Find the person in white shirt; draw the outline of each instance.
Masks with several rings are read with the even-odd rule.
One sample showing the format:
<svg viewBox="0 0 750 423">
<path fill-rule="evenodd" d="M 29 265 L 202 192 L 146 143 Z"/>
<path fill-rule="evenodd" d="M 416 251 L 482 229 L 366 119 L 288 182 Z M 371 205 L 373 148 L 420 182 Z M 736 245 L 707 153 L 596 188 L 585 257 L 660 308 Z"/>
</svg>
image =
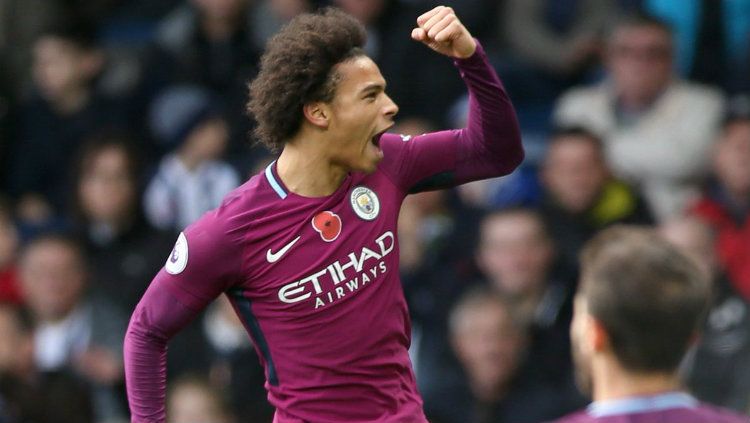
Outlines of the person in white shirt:
<svg viewBox="0 0 750 423">
<path fill-rule="evenodd" d="M 226 148 L 229 135 L 228 125 L 216 103 L 206 91 L 194 86 L 178 86 L 169 89 L 155 100 L 151 107 L 149 119 L 152 132 L 158 140 L 175 147 L 160 162 L 157 172 L 147 187 L 144 198 L 144 210 L 147 218 L 154 227 L 180 231 L 207 211 L 217 207 L 224 196 L 240 184 L 238 173 L 221 158 Z"/>
<path fill-rule="evenodd" d="M 662 221 L 681 212 L 699 193 L 698 185 L 709 169 L 711 144 L 722 113 L 722 97 L 717 90 L 679 80 L 674 74 L 673 65 L 674 50 L 671 30 L 666 24 L 650 16 L 638 15 L 616 24 L 608 40 L 606 62 L 608 74 L 604 81 L 595 86 L 573 89 L 561 97 L 554 111 L 554 121 L 560 125 L 582 125 L 601 136 L 604 142 L 607 158 L 616 176 L 639 187 L 658 221 Z"/>
</svg>

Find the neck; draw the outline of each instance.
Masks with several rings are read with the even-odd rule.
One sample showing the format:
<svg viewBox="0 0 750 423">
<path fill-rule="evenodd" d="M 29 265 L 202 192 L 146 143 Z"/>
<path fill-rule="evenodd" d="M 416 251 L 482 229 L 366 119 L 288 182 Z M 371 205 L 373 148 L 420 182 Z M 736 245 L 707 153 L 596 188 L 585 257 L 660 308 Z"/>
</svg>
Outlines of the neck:
<svg viewBox="0 0 750 423">
<path fill-rule="evenodd" d="M 607 357 L 594 364 L 594 384 L 593 397 L 594 401 L 600 401 L 620 399 L 629 397 L 654 395 L 682 389 L 676 372 L 668 373 L 634 373 L 623 369 L 613 358 Z"/>
<path fill-rule="evenodd" d="M 307 141 L 303 139 L 291 140 L 286 144 L 277 162 L 277 172 L 286 187 L 292 192 L 299 195 L 309 197 L 321 197 L 330 195 L 338 189 L 348 174 L 348 169 L 333 163 L 321 149 L 316 147 L 315 141 Z"/>
<path fill-rule="evenodd" d="M 216 41 L 222 41 L 231 38 L 237 26 L 238 19 L 223 18 L 206 16 L 203 20 L 202 25 L 206 36 L 209 40 Z"/>
<path fill-rule="evenodd" d="M 83 87 L 78 88 L 72 89 L 59 97 L 51 101 L 52 107 L 58 112 L 64 115 L 74 114 L 84 108 L 89 99 L 89 90 Z"/>
<path fill-rule="evenodd" d="M 507 392 L 507 388 L 506 384 L 499 384 L 495 381 L 484 381 L 479 378 L 473 378 L 470 382 L 470 387 L 475 398 L 484 403 L 492 403 L 503 398 Z"/>
<path fill-rule="evenodd" d="M 183 148 L 177 151 L 177 157 L 187 169 L 192 172 L 197 169 L 200 164 L 206 160 L 189 148 Z"/>
<path fill-rule="evenodd" d="M 747 209 L 750 205 L 750 191 L 742 189 L 736 190 L 726 189 L 726 194 L 733 206 L 738 207 L 742 209 Z"/>
</svg>

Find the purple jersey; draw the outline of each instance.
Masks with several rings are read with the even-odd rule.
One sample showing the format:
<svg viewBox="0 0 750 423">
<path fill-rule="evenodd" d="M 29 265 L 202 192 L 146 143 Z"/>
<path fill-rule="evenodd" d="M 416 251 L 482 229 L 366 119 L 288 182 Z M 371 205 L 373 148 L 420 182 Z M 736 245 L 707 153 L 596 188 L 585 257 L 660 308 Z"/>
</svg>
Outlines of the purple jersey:
<svg viewBox="0 0 750 423">
<path fill-rule="evenodd" d="M 379 141 L 385 157 L 373 174 L 350 173 L 332 195 L 319 198 L 302 197 L 289 191 L 276 173 L 275 163 L 227 196 L 222 205 L 183 231 L 163 270 L 155 278 L 132 317 L 125 346 L 127 388 L 134 422 L 164 422 L 165 348 L 167 340 L 218 295 L 226 292 L 253 340 L 265 370 L 269 402 L 277 408 L 276 423 L 327 422 L 426 422 L 409 359 L 410 322 L 398 272 L 397 220 L 402 201 L 407 193 L 510 173 L 524 157 L 515 113 L 480 45 L 474 57 L 455 61 L 470 91 L 470 114 L 467 128 L 412 137 L 387 134 Z"/>
<path fill-rule="evenodd" d="M 585 410 L 559 419 L 555 423 L 746 423 L 750 422 L 750 417 L 740 415 L 724 409 L 700 403 L 692 397 L 683 393 L 674 392 L 659 395 L 629 398 L 594 403 Z"/>
</svg>

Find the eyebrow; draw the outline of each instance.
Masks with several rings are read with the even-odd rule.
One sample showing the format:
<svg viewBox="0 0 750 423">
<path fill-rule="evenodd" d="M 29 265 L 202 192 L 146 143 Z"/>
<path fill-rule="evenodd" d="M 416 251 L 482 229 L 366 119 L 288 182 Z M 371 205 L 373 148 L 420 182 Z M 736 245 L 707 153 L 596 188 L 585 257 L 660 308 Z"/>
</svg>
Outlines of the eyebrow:
<svg viewBox="0 0 750 423">
<path fill-rule="evenodd" d="M 366 86 L 360 91 L 363 94 L 368 94 L 373 91 L 385 91 L 386 84 L 382 83 L 371 83 Z"/>
</svg>

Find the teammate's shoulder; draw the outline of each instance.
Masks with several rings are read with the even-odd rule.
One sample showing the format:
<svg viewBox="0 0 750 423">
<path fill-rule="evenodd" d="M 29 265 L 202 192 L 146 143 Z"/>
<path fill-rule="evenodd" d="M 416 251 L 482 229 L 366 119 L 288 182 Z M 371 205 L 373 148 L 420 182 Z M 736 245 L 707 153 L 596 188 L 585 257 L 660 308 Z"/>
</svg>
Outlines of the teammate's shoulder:
<svg viewBox="0 0 750 423">
<path fill-rule="evenodd" d="M 719 423 L 750 423 L 750 416 L 744 415 L 729 409 L 705 403 L 701 403 L 697 409 L 708 420 L 704 420 Z"/>
<path fill-rule="evenodd" d="M 589 423 L 595 420 L 586 412 L 586 408 L 578 411 L 568 414 L 558 419 L 549 423 Z"/>
</svg>

